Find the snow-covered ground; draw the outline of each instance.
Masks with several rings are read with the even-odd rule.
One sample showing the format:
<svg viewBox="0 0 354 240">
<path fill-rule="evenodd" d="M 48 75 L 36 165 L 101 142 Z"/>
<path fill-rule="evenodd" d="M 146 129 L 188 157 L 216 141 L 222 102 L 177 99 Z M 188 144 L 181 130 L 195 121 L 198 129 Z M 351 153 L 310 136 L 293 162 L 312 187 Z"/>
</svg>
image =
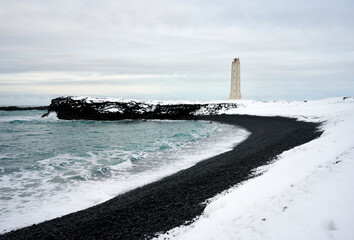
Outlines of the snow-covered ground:
<svg viewBox="0 0 354 240">
<path fill-rule="evenodd" d="M 322 126 L 324 133 L 320 138 L 282 153 L 277 161 L 260 169 L 264 174 L 247 181 L 215 197 L 207 206 L 203 215 L 196 220 L 192 225 L 179 227 L 171 230 L 166 234 L 160 235 L 157 239 L 221 239 L 225 240 L 230 239 L 288 239 L 301 240 L 326 239 L 354 239 L 354 115 L 354 98 L 332 98 L 318 101 L 298 102 L 279 101 L 273 102 L 242 100 L 234 102 L 241 104 L 239 108 L 225 111 L 226 114 L 246 114 L 264 116 L 282 116 L 293 117 L 303 121 L 324 122 Z"/>
</svg>

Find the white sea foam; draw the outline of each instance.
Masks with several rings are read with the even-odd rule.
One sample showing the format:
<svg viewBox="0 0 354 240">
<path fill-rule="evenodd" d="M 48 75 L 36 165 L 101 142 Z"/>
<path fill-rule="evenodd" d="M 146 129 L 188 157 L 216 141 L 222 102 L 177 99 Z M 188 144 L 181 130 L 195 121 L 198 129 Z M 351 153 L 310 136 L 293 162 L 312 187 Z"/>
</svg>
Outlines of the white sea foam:
<svg viewBox="0 0 354 240">
<path fill-rule="evenodd" d="M 5 114 L 0 115 L 0 122 L 5 122 L 24 121 L 28 122 L 37 121 L 59 121 L 58 117 L 57 119 L 57 115 L 55 112 L 51 112 L 47 117 L 43 118 L 39 117 L 41 116 L 30 114 L 32 115 L 23 115 L 25 114 L 17 115 L 8 115 L 10 116 L 4 115 Z M 36 111 L 38 110 L 34 110 L 32 111 Z M 43 112 L 42 110 L 41 112 Z"/>
<path fill-rule="evenodd" d="M 0 232 L 5 232 L 57 217 L 92 206 L 105 201 L 117 195 L 146 184 L 160 179 L 181 170 L 192 166 L 203 159 L 231 150 L 236 144 L 244 140 L 249 134 L 246 130 L 224 124 L 212 123 L 211 128 L 218 132 L 210 136 L 206 133 L 202 139 L 186 144 L 173 143 L 162 140 L 160 146 L 167 146 L 158 151 L 151 149 L 144 152 L 126 151 L 119 149 L 87 152 L 84 156 L 76 156 L 69 153 L 57 155 L 38 162 L 39 172 L 26 169 L 2 176 L 0 180 L 1 186 L 8 188 L 8 195 L 4 194 L 0 203 L 1 218 L 0 223 Z M 120 159 L 118 163 L 107 166 L 106 162 L 114 162 Z M 155 119 L 150 122 L 159 122 Z M 14 196 L 12 192 L 19 193 Z M 195 133 L 197 137 L 202 135 Z M 98 172 L 94 176 L 92 172 Z M 177 121 L 167 121 L 172 123 Z"/>
</svg>

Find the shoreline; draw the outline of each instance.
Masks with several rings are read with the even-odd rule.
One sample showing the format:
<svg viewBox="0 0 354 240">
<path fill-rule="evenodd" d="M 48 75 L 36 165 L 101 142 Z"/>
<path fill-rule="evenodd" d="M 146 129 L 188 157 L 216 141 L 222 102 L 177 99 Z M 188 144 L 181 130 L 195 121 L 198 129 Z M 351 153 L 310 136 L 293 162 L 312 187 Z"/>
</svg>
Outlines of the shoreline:
<svg viewBox="0 0 354 240">
<path fill-rule="evenodd" d="M 28 106 L 30 107 L 24 106 L 23 107 L 17 106 L 0 106 L 0 111 L 21 111 L 38 110 L 48 110 L 49 106 L 36 106 L 32 107 Z"/>
<path fill-rule="evenodd" d="M 216 115 L 214 116 L 198 116 L 198 120 L 215 121 L 240 126 L 250 131 L 251 135 L 232 150 L 200 162 L 190 168 L 181 171 L 157 181 L 118 196 L 108 201 L 90 208 L 58 218 L 0 235 L 0 239 L 42 239 L 46 238 L 57 239 L 141 239 L 153 237 L 157 233 L 164 232 L 192 220 L 203 213 L 205 206 L 200 204 L 221 192 L 239 183 L 249 179 L 253 169 L 268 163 L 284 151 L 312 140 L 320 136 L 321 132 L 317 131 L 318 123 L 299 122 L 294 119 L 279 117 L 259 117 L 243 115 Z"/>
</svg>

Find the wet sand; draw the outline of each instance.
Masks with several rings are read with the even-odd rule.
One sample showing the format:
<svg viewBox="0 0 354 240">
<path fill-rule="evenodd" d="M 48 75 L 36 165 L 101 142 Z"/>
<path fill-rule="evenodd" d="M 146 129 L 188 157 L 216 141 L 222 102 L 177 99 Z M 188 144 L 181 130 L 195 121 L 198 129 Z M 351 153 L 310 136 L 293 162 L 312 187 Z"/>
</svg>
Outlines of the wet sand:
<svg viewBox="0 0 354 240">
<path fill-rule="evenodd" d="M 251 132 L 250 136 L 232 150 L 200 162 L 194 166 L 152 183 L 128 192 L 96 206 L 55 219 L 0 235 L 0 239 L 140 239 L 151 238 L 157 233 L 163 232 L 191 221 L 197 216 L 201 215 L 205 207 L 202 203 L 227 189 L 250 178 L 252 169 L 268 163 L 284 151 L 312 140 L 320 136 L 321 132 L 317 129 L 320 124 L 301 122 L 289 118 L 277 117 L 261 117 L 242 115 L 222 115 L 218 116 L 209 116 L 197 117 L 201 120 L 217 121 L 223 123 L 239 125 Z"/>
</svg>

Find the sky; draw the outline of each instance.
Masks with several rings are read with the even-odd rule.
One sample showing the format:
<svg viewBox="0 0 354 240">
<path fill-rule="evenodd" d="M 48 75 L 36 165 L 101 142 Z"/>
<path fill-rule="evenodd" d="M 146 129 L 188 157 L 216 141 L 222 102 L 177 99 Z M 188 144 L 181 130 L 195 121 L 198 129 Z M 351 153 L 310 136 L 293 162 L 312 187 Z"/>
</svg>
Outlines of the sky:
<svg viewBox="0 0 354 240">
<path fill-rule="evenodd" d="M 103 0 L 99 1 L 89 0 L 0 0 L 0 105 L 48 105 L 53 98 L 65 95 L 93 96 L 138 99 L 185 100 L 222 100 L 228 98 L 230 89 L 231 63 L 233 58 L 240 57 L 241 67 L 241 90 L 243 99 L 272 100 L 305 100 L 354 95 L 354 0 L 247 0 L 178 0 Z"/>
</svg>

